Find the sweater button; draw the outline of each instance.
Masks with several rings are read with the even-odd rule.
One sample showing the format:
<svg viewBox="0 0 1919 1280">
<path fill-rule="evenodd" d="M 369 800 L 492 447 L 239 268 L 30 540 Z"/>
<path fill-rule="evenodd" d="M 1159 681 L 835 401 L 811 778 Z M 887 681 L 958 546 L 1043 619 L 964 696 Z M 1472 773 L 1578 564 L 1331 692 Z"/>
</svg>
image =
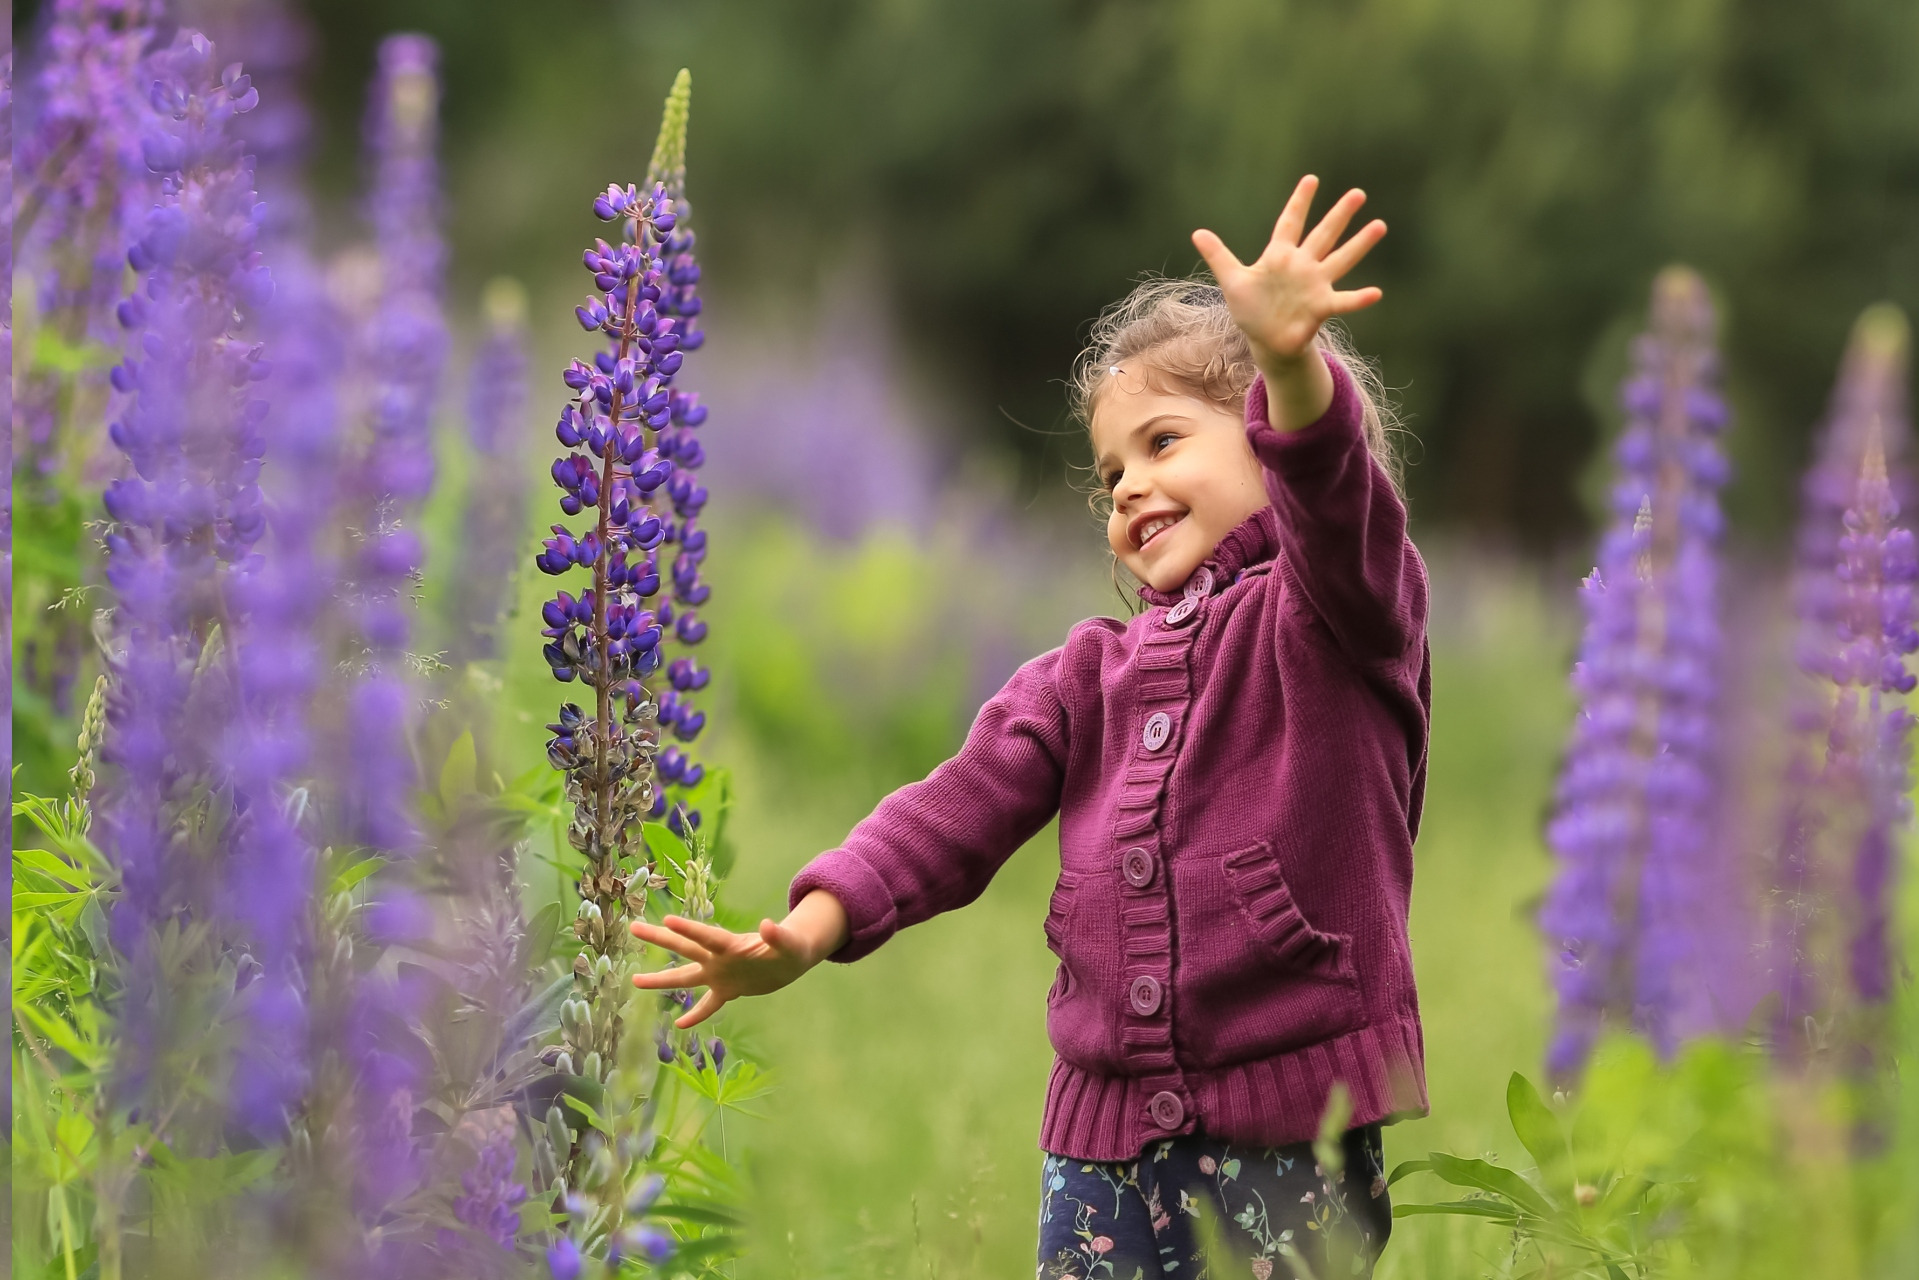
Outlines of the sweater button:
<svg viewBox="0 0 1919 1280">
<path fill-rule="evenodd" d="M 1142 738 L 1143 744 L 1148 751 L 1158 751 L 1167 743 L 1171 732 L 1171 718 L 1166 712 L 1155 712 L 1148 719 L 1143 729 Z"/>
<path fill-rule="evenodd" d="M 1211 594 L 1215 581 L 1214 575 L 1210 568 L 1202 565 L 1188 581 L 1184 589 L 1184 595 L 1188 598 L 1203 598 Z"/>
<path fill-rule="evenodd" d="M 1134 847 L 1125 852 L 1122 859 L 1122 871 L 1127 883 L 1136 888 L 1143 888 L 1152 881 L 1155 869 L 1153 857 L 1144 848 Z"/>
<path fill-rule="evenodd" d="M 1188 595 L 1172 606 L 1164 617 L 1163 625 L 1169 628 L 1176 628 L 1189 621 L 1197 609 L 1198 603 L 1195 597 Z"/>
<path fill-rule="evenodd" d="M 1139 1016 L 1151 1016 L 1159 1009 L 1162 993 L 1160 984 L 1157 979 L 1149 975 L 1142 975 L 1133 979 L 1129 995 L 1131 1007 Z"/>
<path fill-rule="evenodd" d="M 1183 1103 L 1177 1094 L 1167 1091 L 1163 1091 L 1154 1095 L 1149 1104 L 1149 1114 L 1154 1123 L 1163 1129 L 1171 1130 L 1179 1127 L 1183 1121 L 1185 1116 Z"/>
</svg>

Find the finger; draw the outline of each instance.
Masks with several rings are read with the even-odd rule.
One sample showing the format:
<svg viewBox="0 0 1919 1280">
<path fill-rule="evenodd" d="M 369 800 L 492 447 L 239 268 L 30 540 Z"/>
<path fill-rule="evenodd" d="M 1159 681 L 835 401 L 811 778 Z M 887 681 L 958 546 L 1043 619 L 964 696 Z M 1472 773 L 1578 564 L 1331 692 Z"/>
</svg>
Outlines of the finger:
<svg viewBox="0 0 1919 1280">
<path fill-rule="evenodd" d="M 1196 248 L 1218 282 L 1223 285 L 1233 274 L 1245 270 L 1244 266 L 1216 234 L 1206 229 L 1193 231 L 1192 240 Z"/>
<path fill-rule="evenodd" d="M 1329 280 L 1338 280 L 1352 270 L 1386 234 L 1386 225 L 1382 220 L 1375 219 L 1364 226 L 1348 240 L 1323 258 L 1322 262 Z"/>
<path fill-rule="evenodd" d="M 1315 175 L 1308 174 L 1301 178 L 1276 222 L 1271 244 L 1292 247 L 1298 244 L 1319 181 Z"/>
<path fill-rule="evenodd" d="M 765 943 L 776 951 L 786 954 L 795 954 L 803 949 L 804 944 L 799 934 L 794 930 L 769 918 L 762 921 L 758 929 L 759 935 Z"/>
<path fill-rule="evenodd" d="M 724 951 L 733 944 L 737 937 L 734 933 L 721 927 L 675 915 L 664 917 L 663 923 L 713 951 Z"/>
<path fill-rule="evenodd" d="M 691 960 L 704 961 L 711 958 L 708 950 L 679 932 L 643 921 L 633 921 L 628 927 L 634 936 Z"/>
<path fill-rule="evenodd" d="M 675 1020 L 674 1026 L 683 1029 L 693 1027 L 704 1021 L 715 1013 L 727 1002 L 726 998 L 719 995 L 710 987 L 699 999 L 690 1011 Z"/>
<path fill-rule="evenodd" d="M 637 973 L 632 976 L 632 982 L 636 987 L 649 990 L 680 989 L 696 986 L 705 985 L 704 966 L 699 964 L 687 964 L 660 971 Z"/>
<path fill-rule="evenodd" d="M 1353 216 L 1364 203 L 1366 198 L 1364 192 L 1356 188 L 1348 191 L 1338 200 L 1301 244 L 1301 249 L 1311 254 L 1314 259 L 1323 259 L 1334 248 Z"/>
<path fill-rule="evenodd" d="M 1335 292 L 1331 300 L 1331 315 L 1342 315 L 1369 307 L 1381 300 L 1383 293 L 1379 287 L 1368 287 L 1359 290 Z"/>
</svg>

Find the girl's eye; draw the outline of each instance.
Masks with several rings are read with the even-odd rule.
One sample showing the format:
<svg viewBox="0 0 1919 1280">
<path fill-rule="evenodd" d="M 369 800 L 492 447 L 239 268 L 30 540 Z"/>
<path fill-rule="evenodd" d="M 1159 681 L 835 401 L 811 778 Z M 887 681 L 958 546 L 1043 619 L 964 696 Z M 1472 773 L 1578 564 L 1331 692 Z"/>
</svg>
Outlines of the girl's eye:
<svg viewBox="0 0 1919 1280">
<path fill-rule="evenodd" d="M 1116 487 L 1123 474 L 1121 470 L 1116 469 L 1107 473 L 1102 479 L 1102 485 L 1109 492 Z"/>
<path fill-rule="evenodd" d="M 1166 432 L 1160 434 L 1154 438 L 1153 444 L 1156 452 L 1163 447 L 1163 442 L 1178 440 L 1178 436 L 1174 433 Z"/>
</svg>

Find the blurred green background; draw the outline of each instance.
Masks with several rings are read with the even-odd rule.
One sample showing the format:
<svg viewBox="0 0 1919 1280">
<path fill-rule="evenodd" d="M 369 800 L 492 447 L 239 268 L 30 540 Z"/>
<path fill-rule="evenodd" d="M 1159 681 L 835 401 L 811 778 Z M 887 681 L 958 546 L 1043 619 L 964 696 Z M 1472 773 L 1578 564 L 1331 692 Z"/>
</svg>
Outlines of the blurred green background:
<svg viewBox="0 0 1919 1280">
<path fill-rule="evenodd" d="M 639 177 L 673 70 L 695 73 L 689 165 L 712 339 L 683 379 L 710 400 L 712 725 L 704 754 L 736 770 L 734 911 L 776 914 L 795 868 L 955 747 L 984 695 L 1083 616 L 1122 608 L 1074 483 L 1084 444 L 1066 417 L 1062 382 L 1089 320 L 1144 271 L 1193 271 L 1188 231 L 1205 224 L 1250 254 L 1300 171 L 1366 189 L 1393 231 L 1358 276 L 1387 296 L 1351 326 L 1404 407 L 1415 531 L 1434 571 L 1434 731 L 1413 921 L 1434 1116 L 1387 1132 L 1390 1160 L 1440 1149 L 1513 1153 L 1502 1107 L 1507 1072 L 1537 1067 L 1549 1004 L 1531 914 L 1549 870 L 1538 832 L 1570 706 L 1564 678 L 1576 632 L 1571 590 L 1590 553 L 1592 474 L 1652 273 L 1673 259 L 1701 268 L 1721 297 L 1736 476 L 1727 499 L 1737 541 L 1776 549 L 1792 525 L 1795 482 L 1853 315 L 1882 297 L 1919 309 L 1919 6 L 1895 0 L 807 0 L 311 0 L 316 185 L 329 249 L 353 240 L 363 93 L 376 39 L 394 29 L 426 30 L 442 43 L 454 320 L 470 342 L 485 281 L 511 273 L 530 287 L 538 348 L 524 469 L 530 486 L 544 473 L 563 360 L 587 348 L 571 318 L 596 188 Z M 873 958 L 726 1012 L 724 1032 L 782 1075 L 761 1120 L 726 1138 L 749 1154 L 756 1244 L 742 1276 L 1010 1276 L 1031 1265 L 1050 960 L 1039 928 L 1058 857 L 1048 831 L 1013 860 L 979 904 L 902 935 Z M 553 702 L 529 608 L 547 584 L 527 574 L 497 661 L 457 675 L 497 711 L 492 763 L 508 778 L 539 761 Z M 462 522 L 458 363 L 444 422 L 447 486 L 433 504 L 428 607 L 463 587 L 443 573 Z M 1497 1241 L 1429 1219 L 1399 1224 L 1382 1276 L 1425 1275 Z"/>
</svg>

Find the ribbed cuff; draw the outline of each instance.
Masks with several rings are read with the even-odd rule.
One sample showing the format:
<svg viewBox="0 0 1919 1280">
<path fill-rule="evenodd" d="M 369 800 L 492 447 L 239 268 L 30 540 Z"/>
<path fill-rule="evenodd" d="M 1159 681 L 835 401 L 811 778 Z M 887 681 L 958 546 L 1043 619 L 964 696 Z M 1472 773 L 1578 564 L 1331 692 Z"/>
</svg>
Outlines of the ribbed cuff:
<svg viewBox="0 0 1919 1280">
<path fill-rule="evenodd" d="M 826 889 L 840 902 L 848 916 L 850 935 L 848 941 L 825 959 L 839 963 L 850 963 L 867 955 L 885 943 L 898 930 L 898 918 L 892 895 L 883 879 L 867 863 L 843 848 L 824 852 L 804 866 L 789 885 L 789 912 L 813 889 Z"/>
</svg>

